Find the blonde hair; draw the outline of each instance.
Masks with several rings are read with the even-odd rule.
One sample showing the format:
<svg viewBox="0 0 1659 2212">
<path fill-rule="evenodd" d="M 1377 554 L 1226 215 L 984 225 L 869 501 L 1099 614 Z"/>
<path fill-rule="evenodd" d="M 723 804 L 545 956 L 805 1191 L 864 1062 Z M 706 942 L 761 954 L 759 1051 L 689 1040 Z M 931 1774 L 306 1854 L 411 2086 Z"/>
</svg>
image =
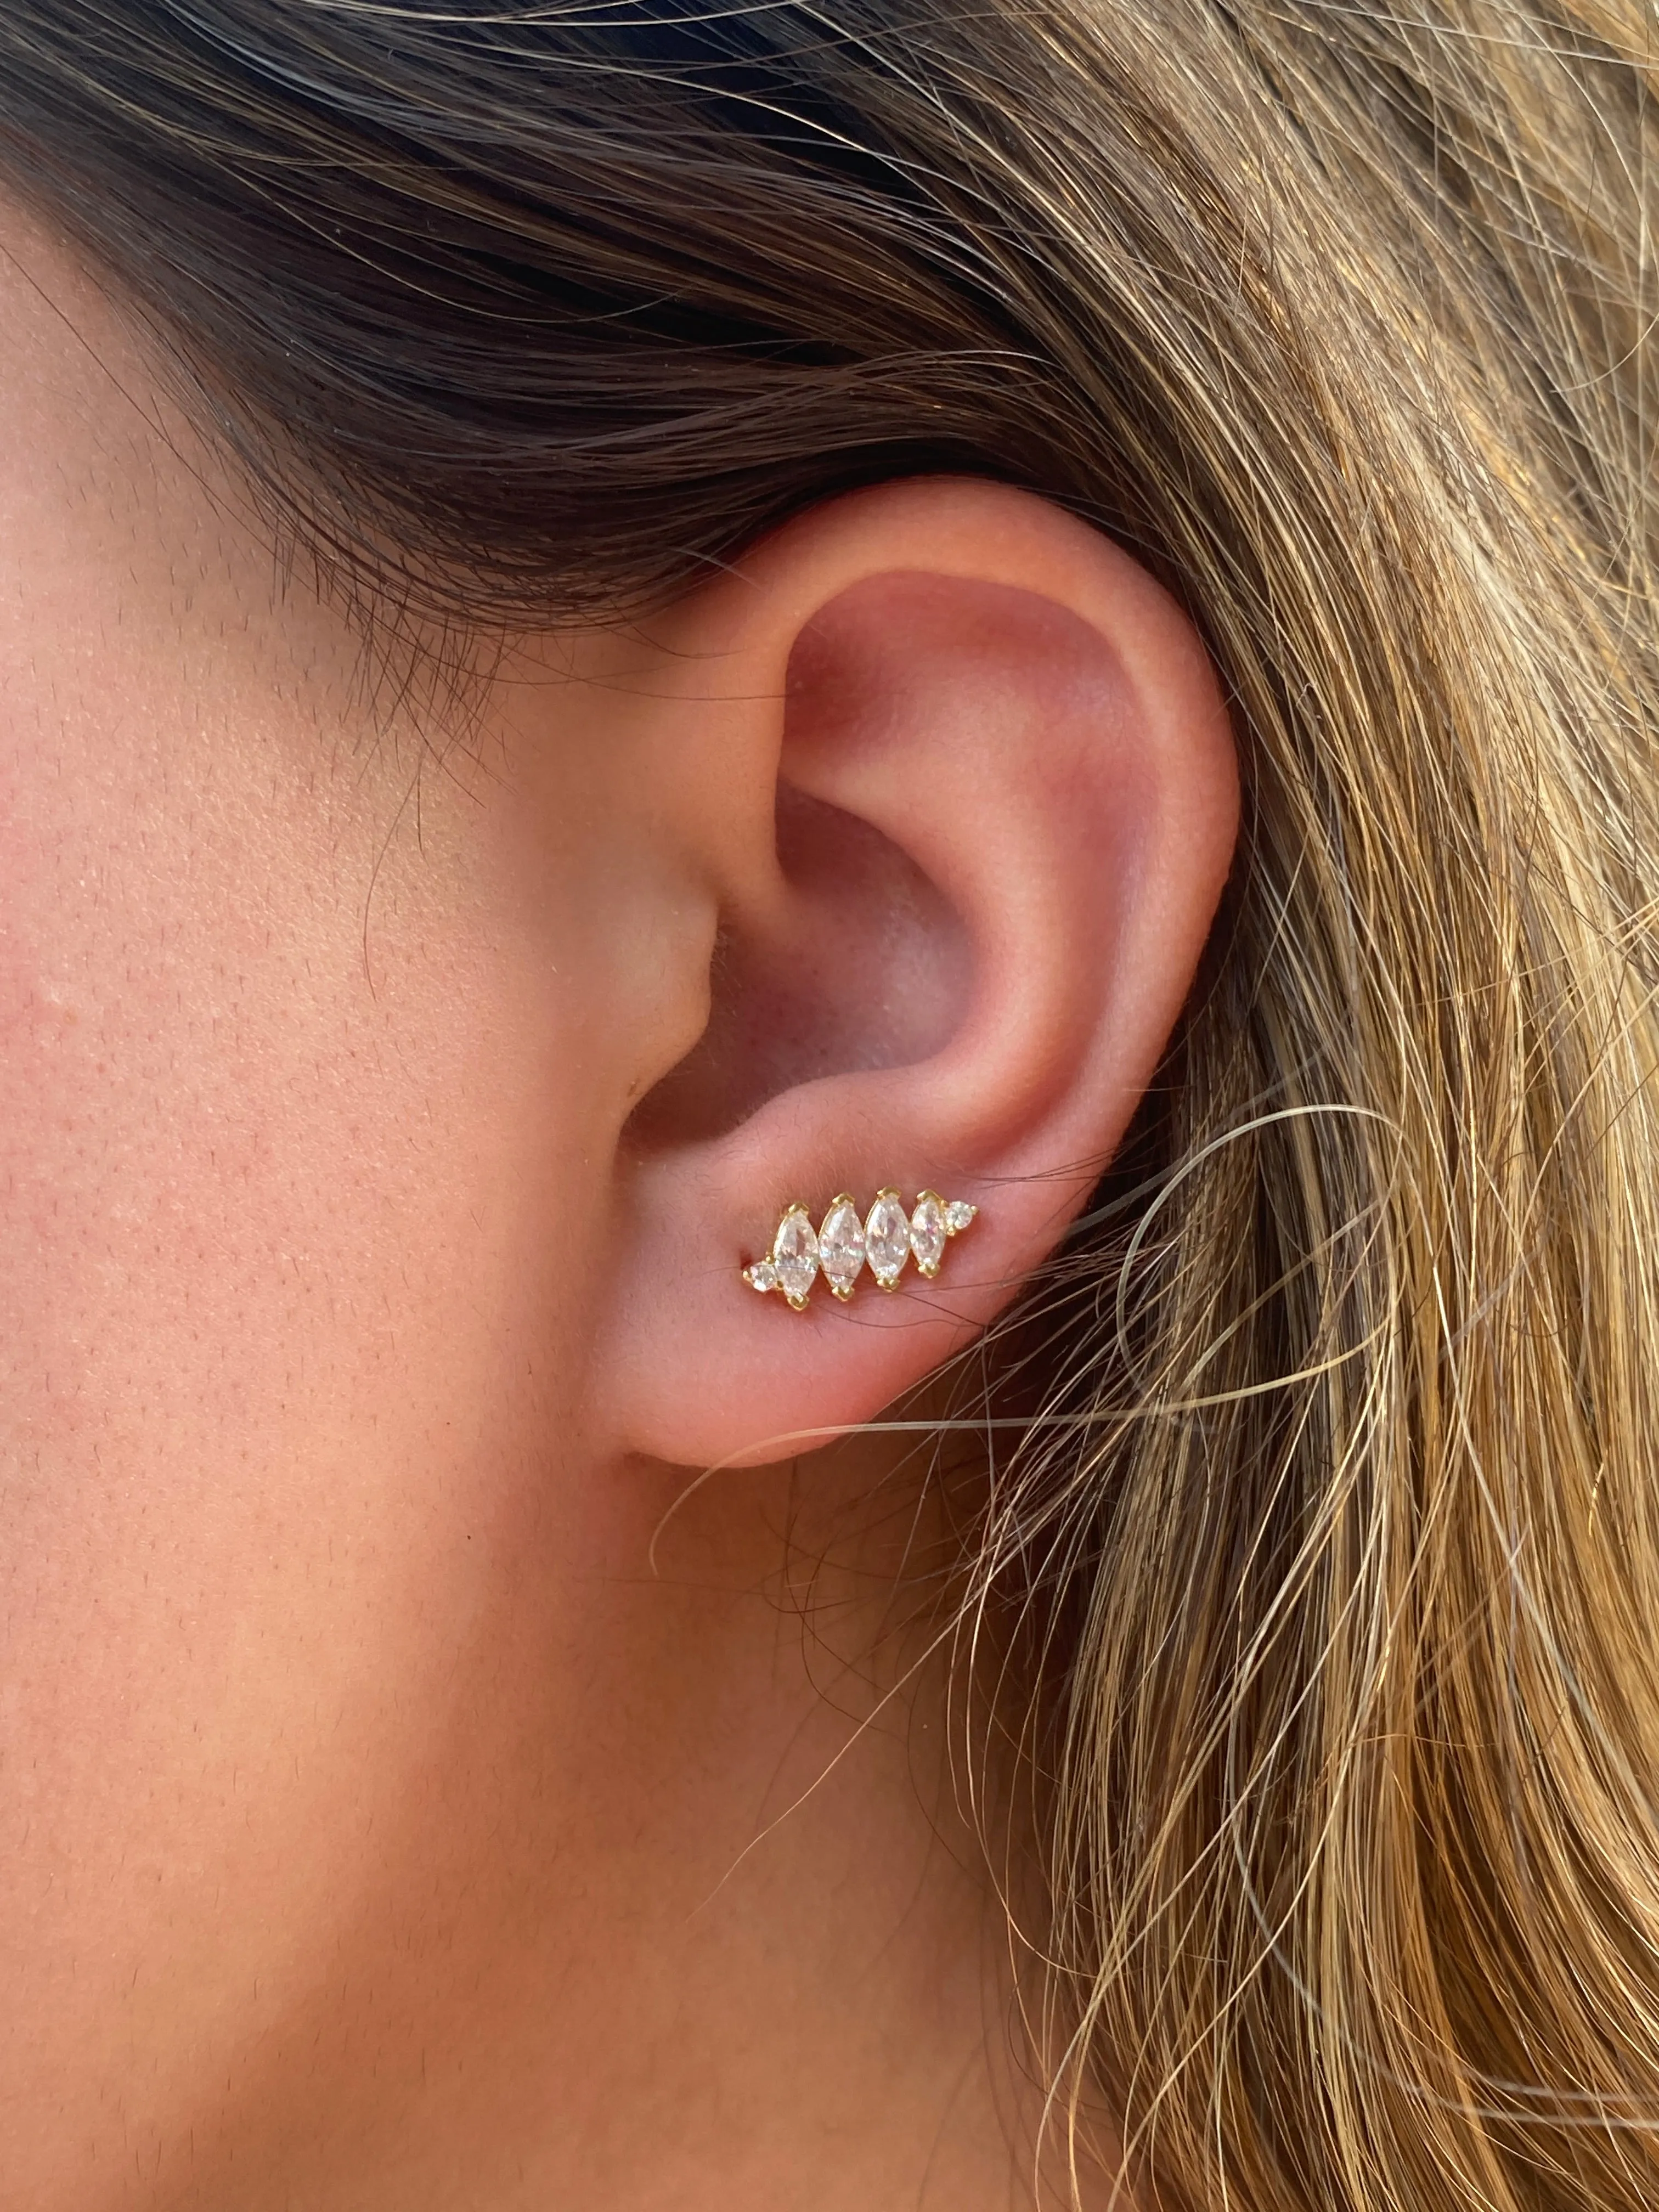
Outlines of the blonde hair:
<svg viewBox="0 0 1659 2212">
<path fill-rule="evenodd" d="M 1082 2125 L 1103 2087 L 1149 2203 L 1245 2212 L 1508 2212 L 1659 2203 L 1659 1155 L 1653 512 L 1650 18 L 1633 6 L 1431 0 L 1369 14 L 1302 0 L 1077 0 L 896 22 L 873 0 L 723 12 L 693 0 L 606 9 L 108 0 L 95 13 L 15 0 L 0 21 L 0 148 L 14 174 L 101 251 L 174 343 L 198 403 L 336 572 L 472 623 L 605 606 L 673 586 L 804 501 L 906 468 L 969 468 L 1030 485 L 1115 531 L 1184 597 L 1231 690 L 1248 793 L 1243 850 L 1205 976 L 1134 1133 L 1065 1253 L 1003 1334 L 992 1399 L 1030 1415 L 994 1463 L 975 1573 L 981 1598 L 1011 1591 L 1040 1629 L 1045 1672 L 1024 1747 L 1040 1776 L 1060 2106 Z"/>
</svg>

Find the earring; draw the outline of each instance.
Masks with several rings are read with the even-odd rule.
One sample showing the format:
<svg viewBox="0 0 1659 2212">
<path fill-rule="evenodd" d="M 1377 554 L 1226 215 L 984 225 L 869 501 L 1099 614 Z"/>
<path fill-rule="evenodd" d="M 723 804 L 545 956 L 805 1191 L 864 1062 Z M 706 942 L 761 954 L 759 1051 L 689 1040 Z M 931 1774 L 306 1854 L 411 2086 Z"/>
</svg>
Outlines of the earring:
<svg viewBox="0 0 1659 2212">
<path fill-rule="evenodd" d="M 794 1311 L 804 1310 L 815 1279 L 821 1273 L 837 1300 L 846 1302 L 866 1266 L 880 1290 L 892 1291 L 912 1256 L 924 1279 L 937 1276 L 947 1242 L 966 1230 L 976 1218 L 977 1206 L 962 1200 L 945 1201 L 932 1190 L 923 1190 L 908 1214 L 897 1189 L 888 1187 L 879 1190 L 866 1218 L 861 1219 L 850 1193 L 837 1194 L 816 1231 L 805 1207 L 797 1201 L 784 1210 L 773 1239 L 769 1256 L 742 1267 L 743 1279 L 759 1293 L 779 1291 Z"/>
</svg>

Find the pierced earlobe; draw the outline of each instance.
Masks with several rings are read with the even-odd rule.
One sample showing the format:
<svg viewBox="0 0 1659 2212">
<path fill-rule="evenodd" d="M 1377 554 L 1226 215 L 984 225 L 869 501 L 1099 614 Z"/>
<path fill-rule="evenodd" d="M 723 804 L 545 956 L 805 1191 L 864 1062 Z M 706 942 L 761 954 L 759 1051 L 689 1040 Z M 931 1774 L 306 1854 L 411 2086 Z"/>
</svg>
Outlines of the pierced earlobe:
<svg viewBox="0 0 1659 2212">
<path fill-rule="evenodd" d="M 780 1292 L 793 1311 L 805 1310 L 815 1280 L 821 1273 L 838 1302 L 847 1302 L 866 1267 L 879 1289 L 893 1291 L 908 1261 L 914 1257 L 919 1273 L 930 1280 L 939 1273 L 947 1242 L 966 1230 L 977 1216 L 977 1206 L 960 1200 L 946 1201 L 933 1190 L 923 1189 L 908 1213 L 897 1189 L 887 1186 L 879 1190 L 866 1218 L 861 1220 L 851 1193 L 837 1194 L 816 1231 L 804 1205 L 793 1201 L 781 1217 L 768 1257 L 742 1267 L 743 1279 L 759 1293 Z"/>
</svg>

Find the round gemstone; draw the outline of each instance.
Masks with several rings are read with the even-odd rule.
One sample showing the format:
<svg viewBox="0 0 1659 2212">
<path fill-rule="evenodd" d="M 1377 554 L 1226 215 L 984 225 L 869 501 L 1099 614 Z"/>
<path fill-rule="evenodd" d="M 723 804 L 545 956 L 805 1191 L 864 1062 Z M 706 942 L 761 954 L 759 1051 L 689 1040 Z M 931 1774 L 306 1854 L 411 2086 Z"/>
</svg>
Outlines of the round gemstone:
<svg viewBox="0 0 1659 2212">
<path fill-rule="evenodd" d="M 866 1259 L 864 1225 L 850 1197 L 842 1194 L 832 1204 L 817 1234 L 819 1265 L 833 1291 L 839 1297 L 848 1297 Z"/>
<path fill-rule="evenodd" d="M 896 1283 L 910 1255 L 909 1222 L 902 1200 L 896 1190 L 885 1189 L 878 1194 L 865 1224 L 866 1259 L 878 1285 L 889 1290 Z"/>
<path fill-rule="evenodd" d="M 925 1191 L 920 1195 L 909 1223 L 909 1243 L 919 1269 L 925 1277 L 933 1277 L 938 1271 L 945 1245 L 947 1235 L 945 1207 L 942 1200 L 932 1191 Z"/>
<path fill-rule="evenodd" d="M 770 1292 L 778 1287 L 779 1279 L 776 1270 L 770 1260 L 763 1260 L 747 1267 L 743 1271 L 744 1279 L 757 1292 Z"/>
<path fill-rule="evenodd" d="M 805 1303 L 819 1268 L 818 1241 L 809 1216 L 797 1205 L 786 1212 L 775 1237 L 772 1259 L 779 1285 L 793 1306 Z"/>
<path fill-rule="evenodd" d="M 965 1230 L 976 1217 L 977 1207 L 967 1202 L 957 1200 L 949 1202 L 945 1208 L 945 1224 L 947 1234 L 952 1237 Z"/>
</svg>

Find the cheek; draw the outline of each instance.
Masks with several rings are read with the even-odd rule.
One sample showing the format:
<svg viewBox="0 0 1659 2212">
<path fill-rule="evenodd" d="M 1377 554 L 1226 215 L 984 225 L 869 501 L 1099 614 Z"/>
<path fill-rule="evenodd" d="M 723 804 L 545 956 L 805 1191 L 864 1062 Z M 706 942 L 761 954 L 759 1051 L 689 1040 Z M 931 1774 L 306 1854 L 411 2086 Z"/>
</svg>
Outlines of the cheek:
<svg viewBox="0 0 1659 2212">
<path fill-rule="evenodd" d="M 590 1234 L 578 1164 L 593 1142 L 582 1097 L 562 1083 L 544 963 L 469 893 L 468 840 L 487 834 L 478 805 L 427 791 L 422 852 L 392 823 L 410 774 L 331 763 L 315 719 L 276 714 L 258 687 L 208 684 L 158 696 L 153 670 L 110 659 L 85 683 L 44 678 L 14 641 L 0 684 L 0 1978 L 16 2041 L 0 2021 L 0 2099 L 49 2117 L 130 2072 L 134 2049 L 163 2106 L 169 2045 L 235 2004 L 249 2036 L 301 2000 L 404 1846 L 417 1858 L 459 1739 L 487 1769 L 491 1737 L 528 1723 L 497 1687 L 485 1719 L 467 1701 L 514 1639 L 512 1583 L 558 1543 L 538 1437 L 570 1432 L 562 1408 L 582 1346 L 552 1266 L 548 1221 L 568 1221 L 567 1251 Z M 481 1786 L 476 1818 L 500 1817 Z"/>
</svg>

